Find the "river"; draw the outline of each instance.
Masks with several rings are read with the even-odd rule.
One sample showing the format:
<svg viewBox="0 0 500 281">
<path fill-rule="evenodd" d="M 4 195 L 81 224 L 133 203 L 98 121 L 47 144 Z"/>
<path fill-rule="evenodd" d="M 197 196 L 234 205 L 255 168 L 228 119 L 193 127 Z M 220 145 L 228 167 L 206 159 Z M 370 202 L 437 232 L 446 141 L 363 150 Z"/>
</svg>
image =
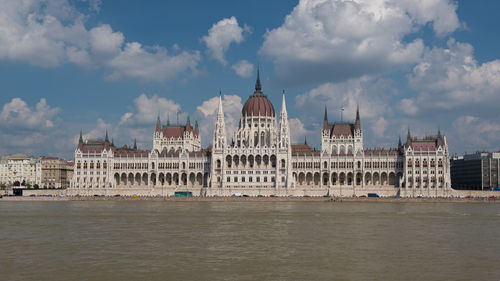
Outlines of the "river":
<svg viewBox="0 0 500 281">
<path fill-rule="evenodd" d="M 163 202 L 139 201 L 61 201 L 57 202 L 0 202 L 0 280 L 293 280 L 500 280 L 500 204 L 488 203 L 409 203 L 365 202 Z"/>
</svg>

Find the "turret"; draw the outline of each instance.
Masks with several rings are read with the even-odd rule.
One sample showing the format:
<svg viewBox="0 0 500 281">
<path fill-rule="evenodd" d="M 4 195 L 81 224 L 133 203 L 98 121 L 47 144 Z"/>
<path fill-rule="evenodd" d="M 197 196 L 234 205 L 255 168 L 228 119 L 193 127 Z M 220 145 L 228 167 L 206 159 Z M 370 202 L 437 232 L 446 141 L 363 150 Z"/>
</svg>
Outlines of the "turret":
<svg viewBox="0 0 500 281">
<path fill-rule="evenodd" d="M 287 111 L 286 106 L 285 93 L 283 89 L 282 100 L 282 104 L 279 123 L 279 140 L 278 140 L 280 149 L 281 148 L 287 148 L 290 144 L 290 130 L 288 122 Z"/>
<path fill-rule="evenodd" d="M 324 130 L 328 130 L 328 121 L 327 112 L 327 108 L 325 104 L 324 117 L 323 131 Z"/>
<path fill-rule="evenodd" d="M 135 138 L 134 140 L 133 149 L 136 150 L 137 150 L 137 143 Z"/>
<path fill-rule="evenodd" d="M 161 128 L 160 115 L 158 111 L 156 126 L 156 128 L 155 132 L 160 132 L 161 130 Z"/>
<path fill-rule="evenodd" d="M 216 122 L 214 130 L 214 134 L 213 145 L 214 149 L 218 150 L 219 149 L 224 149 L 227 143 L 226 136 L 224 117 L 222 102 L 221 91 L 219 94 L 219 101 L 218 112 L 216 118 Z"/>
<path fill-rule="evenodd" d="M 197 136 L 199 135 L 199 131 L 198 122 L 196 119 L 195 122 L 194 134 Z"/>
<path fill-rule="evenodd" d="M 360 120 L 359 109 L 359 103 L 357 106 L 356 117 L 355 126 L 355 130 L 361 130 Z"/>
<path fill-rule="evenodd" d="M 188 114 L 186 124 L 185 128 L 186 126 L 186 132 L 191 132 L 192 128 L 191 129 L 190 118 Z"/>
</svg>

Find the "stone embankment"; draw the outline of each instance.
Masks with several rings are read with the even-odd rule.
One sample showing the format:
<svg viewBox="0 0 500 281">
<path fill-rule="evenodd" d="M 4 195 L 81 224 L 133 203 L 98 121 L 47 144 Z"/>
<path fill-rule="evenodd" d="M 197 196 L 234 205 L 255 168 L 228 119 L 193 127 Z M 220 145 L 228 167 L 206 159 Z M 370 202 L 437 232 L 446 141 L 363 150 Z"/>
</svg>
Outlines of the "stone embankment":
<svg viewBox="0 0 500 281">
<path fill-rule="evenodd" d="M 27 201 L 159 201 L 182 202 L 335 202 L 368 202 L 372 203 L 377 202 L 385 203 L 390 202 L 398 202 L 403 203 L 407 202 L 422 203 L 439 203 L 462 202 L 481 202 L 500 203 L 500 199 L 485 197 L 461 198 L 394 198 L 382 197 L 378 198 L 358 197 L 96 197 L 92 196 L 88 197 L 54 197 L 40 196 L 34 197 L 14 196 L 0 198 L 0 202 Z"/>
</svg>

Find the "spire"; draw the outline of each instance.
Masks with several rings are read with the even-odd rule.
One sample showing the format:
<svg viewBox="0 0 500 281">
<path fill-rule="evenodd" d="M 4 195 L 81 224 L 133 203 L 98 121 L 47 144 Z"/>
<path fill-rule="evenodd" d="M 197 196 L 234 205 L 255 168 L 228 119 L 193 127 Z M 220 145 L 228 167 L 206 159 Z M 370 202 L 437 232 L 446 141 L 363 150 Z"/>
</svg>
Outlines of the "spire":
<svg viewBox="0 0 500 281">
<path fill-rule="evenodd" d="M 133 149 L 137 149 L 137 145 L 136 140 L 135 138 L 134 141 Z"/>
<path fill-rule="evenodd" d="M 407 142 L 409 140 L 411 140 L 411 136 L 410 129 L 408 126 L 407 138 Z"/>
<path fill-rule="evenodd" d="M 323 130 L 327 130 L 328 128 L 328 122 L 327 111 L 327 107 L 325 104 L 324 117 L 324 123 Z"/>
<path fill-rule="evenodd" d="M 189 114 L 188 113 L 186 124 L 186 131 L 189 131 L 187 132 L 191 131 L 191 127 Z"/>
<path fill-rule="evenodd" d="M 161 129 L 160 112 L 158 110 L 158 112 L 156 126 L 156 132 L 159 132 Z"/>
<path fill-rule="evenodd" d="M 360 120 L 359 111 L 359 103 L 357 106 L 356 117 L 355 126 L 355 130 L 361 130 Z"/>
<path fill-rule="evenodd" d="M 261 88 L 260 75 L 260 66 L 258 66 L 257 74 L 257 78 L 255 86 L 255 92 L 257 93 L 261 93 L 262 87 Z"/>
<path fill-rule="evenodd" d="M 112 138 L 111 145 L 114 146 L 114 138 Z"/>
<path fill-rule="evenodd" d="M 225 148 L 227 143 L 225 127 L 224 116 L 222 101 L 222 95 L 220 90 L 219 95 L 219 102 L 218 111 L 215 122 L 214 134 L 213 141 L 213 146 L 215 150 L 220 150 Z"/>
<path fill-rule="evenodd" d="M 79 143 L 83 143 L 82 129 L 80 132 Z"/>
<path fill-rule="evenodd" d="M 170 126 L 169 113 L 167 115 L 167 126 Z"/>
<path fill-rule="evenodd" d="M 440 127 L 438 127 L 438 133 L 437 138 L 440 139 L 441 138 L 441 134 Z"/>
<path fill-rule="evenodd" d="M 222 107 L 222 103 L 221 90 L 219 93 L 219 104 L 218 113 L 222 113 L 223 111 Z"/>
<path fill-rule="evenodd" d="M 108 142 L 109 144 L 108 132 L 106 129 L 105 142 Z"/>
<path fill-rule="evenodd" d="M 402 146 L 402 143 L 401 136 L 399 136 L 398 147 L 399 148 L 403 147 Z"/>
<path fill-rule="evenodd" d="M 287 113 L 286 107 L 285 92 L 283 89 L 282 96 L 282 103 L 281 112 L 283 113 Z"/>
<path fill-rule="evenodd" d="M 199 133 L 198 122 L 199 121 L 195 120 L 195 125 L 194 132 L 197 136 Z"/>
<path fill-rule="evenodd" d="M 305 136 L 304 141 L 304 145 L 307 145 L 307 136 Z"/>
</svg>

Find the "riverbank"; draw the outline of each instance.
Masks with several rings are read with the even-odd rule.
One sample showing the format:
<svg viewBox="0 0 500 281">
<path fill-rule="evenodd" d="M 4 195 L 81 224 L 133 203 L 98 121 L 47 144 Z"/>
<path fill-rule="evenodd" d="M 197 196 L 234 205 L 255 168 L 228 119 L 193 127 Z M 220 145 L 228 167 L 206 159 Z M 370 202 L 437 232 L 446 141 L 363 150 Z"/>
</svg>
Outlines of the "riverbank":
<svg viewBox="0 0 500 281">
<path fill-rule="evenodd" d="M 473 203 L 477 202 L 500 203 L 500 200 L 495 198 L 395 198 L 381 197 L 377 198 L 361 197 L 92 197 L 47 197 L 43 196 L 33 197 L 9 196 L 0 198 L 0 202 L 19 202 L 42 201 L 157 201 L 180 202 L 289 202 L 299 201 L 304 202 L 372 202 L 391 203 L 398 202 L 402 203 L 409 202 L 448 203 L 461 202 L 468 202 Z"/>
</svg>

